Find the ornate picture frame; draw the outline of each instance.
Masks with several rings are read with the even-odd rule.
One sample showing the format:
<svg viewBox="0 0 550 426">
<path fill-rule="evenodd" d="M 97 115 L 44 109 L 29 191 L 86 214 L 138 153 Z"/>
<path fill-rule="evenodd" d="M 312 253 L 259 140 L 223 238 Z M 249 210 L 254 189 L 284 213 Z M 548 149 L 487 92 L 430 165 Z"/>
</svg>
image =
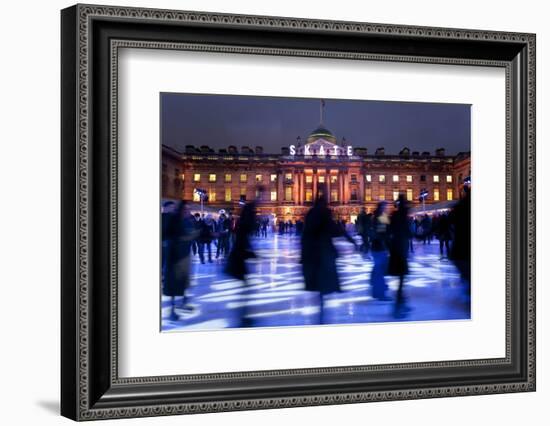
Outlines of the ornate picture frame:
<svg viewBox="0 0 550 426">
<path fill-rule="evenodd" d="M 77 5 L 61 11 L 62 89 L 62 179 L 61 386 L 61 414 L 75 420 L 85 420 L 242 410 L 531 391 L 535 390 L 535 34 L 347 22 L 84 5 Z M 500 67 L 506 71 L 506 356 L 502 358 L 313 368 L 145 377 L 119 377 L 117 268 L 118 250 L 117 120 L 118 50 L 124 47 L 171 50 L 186 50 L 283 56 Z"/>
</svg>

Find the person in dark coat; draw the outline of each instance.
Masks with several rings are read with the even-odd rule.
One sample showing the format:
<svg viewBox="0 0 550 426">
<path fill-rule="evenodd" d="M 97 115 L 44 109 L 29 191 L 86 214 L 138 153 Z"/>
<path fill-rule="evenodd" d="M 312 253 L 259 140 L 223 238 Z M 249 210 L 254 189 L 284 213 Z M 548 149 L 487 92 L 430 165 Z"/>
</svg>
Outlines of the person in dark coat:
<svg viewBox="0 0 550 426">
<path fill-rule="evenodd" d="M 166 264 L 168 244 L 169 244 L 168 237 L 168 230 L 171 220 L 175 206 L 175 203 L 172 201 L 167 201 L 162 205 L 161 214 L 161 225 L 162 253 L 162 260 L 161 264 L 162 276 L 164 278 L 166 271 Z"/>
<path fill-rule="evenodd" d="M 256 226 L 256 201 L 250 201 L 243 208 L 239 219 L 236 225 L 235 234 L 235 243 L 229 255 L 225 270 L 227 274 L 244 282 L 247 271 L 245 263 L 246 259 L 255 258 L 256 256 L 252 249 L 250 241 L 250 236 L 255 232 Z"/>
<path fill-rule="evenodd" d="M 278 221 L 278 231 L 279 235 L 283 235 L 284 233 L 285 223 L 282 219 Z"/>
<path fill-rule="evenodd" d="M 409 248 L 411 253 L 414 253 L 414 247 L 413 242 L 414 238 L 416 235 L 416 226 L 417 224 L 415 220 L 411 217 L 408 220 L 409 230 L 410 234 L 409 243 Z"/>
<path fill-rule="evenodd" d="M 202 222 L 200 213 L 195 213 L 193 216 L 194 221 L 194 225 L 197 232 L 196 231 L 197 238 L 193 241 L 191 246 L 193 255 L 198 255 L 199 249 L 198 236 L 200 235 L 200 231 Z"/>
<path fill-rule="evenodd" d="M 227 253 L 229 253 L 235 242 L 236 228 L 236 220 L 231 211 L 230 212 L 229 210 L 227 219 L 228 221 L 229 236 L 228 247 Z"/>
<path fill-rule="evenodd" d="M 228 257 L 224 272 L 230 276 L 241 281 L 246 285 L 246 276 L 248 272 L 246 260 L 257 257 L 253 250 L 250 238 L 256 232 L 257 217 L 257 200 L 247 202 L 243 207 L 235 229 L 235 241 Z M 240 322 L 239 327 L 252 327 L 253 324 L 247 314 L 248 310 L 246 304 L 242 306 L 240 314 Z M 256 191 L 258 200 L 261 199 L 264 189 L 260 186 Z"/>
<path fill-rule="evenodd" d="M 216 257 L 217 260 L 221 256 L 227 256 L 229 249 L 229 231 L 230 224 L 229 220 L 223 212 L 219 218 L 216 224 L 216 233 L 218 236 L 217 242 Z"/>
<path fill-rule="evenodd" d="M 464 189 L 465 195 L 455 206 L 450 216 L 450 221 L 454 229 L 454 238 L 451 245 L 450 258 L 454 263 L 461 275 L 462 280 L 466 285 L 466 292 L 469 297 L 471 288 L 470 280 L 471 276 L 471 211 L 470 190 L 469 186 L 464 185 Z"/>
<path fill-rule="evenodd" d="M 429 245 L 431 241 L 432 229 L 432 221 L 430 217 L 426 214 L 425 214 L 421 222 L 423 244 L 426 244 L 426 241 Z"/>
<path fill-rule="evenodd" d="M 374 263 L 370 278 L 372 297 L 381 301 L 387 301 L 392 300 L 386 294 L 388 287 L 385 281 L 385 275 L 387 270 L 388 258 L 388 240 L 387 242 L 389 220 L 386 211 L 386 201 L 380 201 L 377 206 L 373 216 L 370 239 L 371 243 L 371 250 Z"/>
<path fill-rule="evenodd" d="M 301 261 L 306 291 L 318 292 L 320 296 L 320 321 L 322 325 L 325 321 L 323 309 L 323 297 L 327 294 L 341 291 L 336 265 L 336 260 L 338 253 L 333 243 L 332 238 L 343 236 L 355 245 L 355 243 L 348 234 L 343 232 L 341 227 L 333 220 L 331 211 L 328 207 L 327 201 L 323 193 L 319 194 L 313 206 L 306 215 L 301 241 Z"/>
<path fill-rule="evenodd" d="M 369 250 L 369 236 L 371 225 L 371 216 L 366 214 L 366 209 L 362 207 L 362 209 L 356 220 L 356 227 L 357 233 L 362 237 L 361 251 L 365 254 L 367 254 Z"/>
<path fill-rule="evenodd" d="M 180 319 L 175 312 L 175 297 L 183 296 L 182 303 L 182 309 L 190 310 L 191 308 L 187 306 L 187 298 L 185 293 L 190 284 L 191 250 L 191 244 L 198 234 L 194 222 L 187 205 L 184 201 L 180 201 L 171 216 L 165 230 L 165 235 L 167 243 L 166 254 L 166 268 L 163 286 L 163 295 L 171 297 L 171 308 L 170 319 L 175 320 Z"/>
<path fill-rule="evenodd" d="M 211 244 L 215 236 L 215 223 L 210 214 L 206 216 L 208 217 L 202 219 L 199 223 L 201 225 L 199 226 L 200 232 L 198 238 L 198 250 L 201 264 L 205 264 L 205 249 L 208 253 L 208 262 L 212 264 L 212 249 Z"/>
<path fill-rule="evenodd" d="M 447 257 L 449 257 L 450 253 L 451 229 L 451 225 L 448 214 L 444 213 L 439 216 L 439 217 L 435 231 L 436 231 L 439 242 L 440 248 L 440 255 L 442 259 L 444 256 L 444 246 L 446 249 Z"/>
<path fill-rule="evenodd" d="M 298 219 L 296 222 L 296 236 L 301 237 L 303 231 L 304 225 L 303 221 Z"/>
<path fill-rule="evenodd" d="M 400 194 L 396 202 L 397 208 L 391 216 L 389 230 L 389 250 L 390 256 L 387 275 L 399 276 L 399 285 L 396 297 L 394 316 L 401 319 L 409 309 L 406 305 L 403 293 L 404 278 L 409 272 L 407 257 L 408 258 L 410 234 L 410 229 L 408 219 L 408 207 L 406 198 L 404 194 Z"/>
<path fill-rule="evenodd" d="M 263 218 L 261 222 L 261 235 L 263 238 L 267 238 L 267 230 L 269 222 L 269 219 L 267 218 Z"/>
</svg>

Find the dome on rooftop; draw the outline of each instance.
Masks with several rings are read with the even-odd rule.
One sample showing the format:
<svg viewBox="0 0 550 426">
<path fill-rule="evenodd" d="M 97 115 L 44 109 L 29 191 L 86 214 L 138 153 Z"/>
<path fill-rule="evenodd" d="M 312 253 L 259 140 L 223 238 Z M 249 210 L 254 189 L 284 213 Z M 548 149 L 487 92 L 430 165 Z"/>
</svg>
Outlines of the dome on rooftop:
<svg viewBox="0 0 550 426">
<path fill-rule="evenodd" d="M 307 143 L 311 143 L 319 139 L 323 139 L 327 141 L 332 143 L 336 143 L 337 142 L 336 138 L 331 131 L 325 128 L 325 127 L 321 125 L 314 130 L 313 130 L 307 138 Z"/>
</svg>

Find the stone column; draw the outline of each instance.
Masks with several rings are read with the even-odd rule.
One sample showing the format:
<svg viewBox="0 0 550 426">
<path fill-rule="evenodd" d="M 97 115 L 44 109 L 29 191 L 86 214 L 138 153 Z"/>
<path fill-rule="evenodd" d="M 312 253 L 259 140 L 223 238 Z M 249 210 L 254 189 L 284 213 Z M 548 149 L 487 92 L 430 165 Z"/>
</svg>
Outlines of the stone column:
<svg viewBox="0 0 550 426">
<path fill-rule="evenodd" d="M 294 178 L 294 199 L 291 201 L 294 201 L 294 204 L 300 204 L 300 176 L 296 170 L 291 174 Z"/>
<path fill-rule="evenodd" d="M 342 204 L 344 203 L 344 199 L 343 182 L 343 174 L 342 170 L 339 170 L 338 173 L 338 178 L 339 196 L 338 194 L 339 203 Z"/>
<path fill-rule="evenodd" d="M 300 205 L 304 205 L 305 193 L 306 192 L 304 182 L 304 172 L 302 169 L 300 172 Z"/>
<path fill-rule="evenodd" d="M 350 200 L 349 193 L 349 171 L 345 171 L 344 174 L 343 182 L 344 188 L 344 197 L 346 204 L 349 203 L 349 198 Z"/>
<path fill-rule="evenodd" d="M 359 192 L 358 201 L 363 205 L 364 205 L 365 199 L 364 194 L 365 196 L 365 177 L 361 170 L 360 170 L 358 174 L 359 182 Z"/>
<path fill-rule="evenodd" d="M 283 184 L 284 174 L 282 171 L 278 173 L 277 183 L 278 187 L 278 192 L 277 199 L 279 204 L 284 201 L 284 189 Z"/>
<path fill-rule="evenodd" d="M 317 182 L 318 178 L 317 171 L 315 168 L 313 171 L 313 200 L 315 200 L 317 196 Z"/>
<path fill-rule="evenodd" d="M 325 175 L 325 182 L 327 194 L 327 200 L 330 204 L 331 200 L 331 188 L 330 177 L 331 177 L 329 168 L 326 172 Z"/>
</svg>

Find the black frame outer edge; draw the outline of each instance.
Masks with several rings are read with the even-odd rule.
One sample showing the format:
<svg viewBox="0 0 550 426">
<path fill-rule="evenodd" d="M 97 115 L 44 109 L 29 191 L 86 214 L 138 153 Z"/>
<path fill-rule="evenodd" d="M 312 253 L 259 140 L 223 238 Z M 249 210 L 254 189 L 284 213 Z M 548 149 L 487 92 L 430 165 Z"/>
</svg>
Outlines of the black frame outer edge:
<svg viewBox="0 0 550 426">
<path fill-rule="evenodd" d="M 524 43 L 445 40 L 358 34 L 306 33 L 298 29 L 268 31 L 261 29 L 185 23 L 185 27 L 159 22 L 154 24 L 110 18 L 94 18 L 91 45 L 91 103 L 90 138 L 90 217 L 90 309 L 89 398 L 91 410 L 151 405 L 284 396 L 321 394 L 329 392 L 379 391 L 404 389 L 410 381 L 415 388 L 520 382 L 527 380 L 527 283 L 521 280 L 527 276 L 527 165 L 527 121 L 527 52 Z M 515 285 L 512 290 L 512 362 L 508 367 L 496 366 L 453 368 L 456 377 L 449 376 L 449 368 L 431 368 L 368 373 L 370 378 L 352 373 L 337 375 L 311 375 L 303 377 L 276 377 L 165 384 L 114 384 L 110 383 L 109 264 L 109 221 L 110 161 L 108 144 L 97 142 L 109 140 L 109 42 L 111 38 L 147 39 L 156 41 L 209 42 L 223 41 L 227 44 L 329 50 L 345 50 L 348 45 L 354 50 L 399 54 L 479 58 L 512 61 L 512 107 L 512 251 L 523 253 L 512 266 Z M 62 10 L 62 28 L 61 32 L 62 104 L 61 124 L 62 130 L 62 263 L 61 314 L 62 328 L 61 351 L 61 414 L 75 420 L 80 419 L 78 371 L 78 279 L 76 242 L 78 174 L 77 170 L 78 138 L 78 6 Z M 380 384 L 372 387 L 373 381 Z"/>
<path fill-rule="evenodd" d="M 77 52 L 78 48 L 77 29 L 77 6 L 64 9 L 61 16 L 61 157 L 61 313 L 61 414 L 72 419 L 76 419 L 78 410 L 77 401 L 78 390 L 77 379 L 78 355 L 77 344 L 77 323 L 78 319 L 77 308 L 77 248 L 76 244 L 77 220 L 77 190 L 78 192 L 76 165 L 77 147 Z"/>
</svg>

